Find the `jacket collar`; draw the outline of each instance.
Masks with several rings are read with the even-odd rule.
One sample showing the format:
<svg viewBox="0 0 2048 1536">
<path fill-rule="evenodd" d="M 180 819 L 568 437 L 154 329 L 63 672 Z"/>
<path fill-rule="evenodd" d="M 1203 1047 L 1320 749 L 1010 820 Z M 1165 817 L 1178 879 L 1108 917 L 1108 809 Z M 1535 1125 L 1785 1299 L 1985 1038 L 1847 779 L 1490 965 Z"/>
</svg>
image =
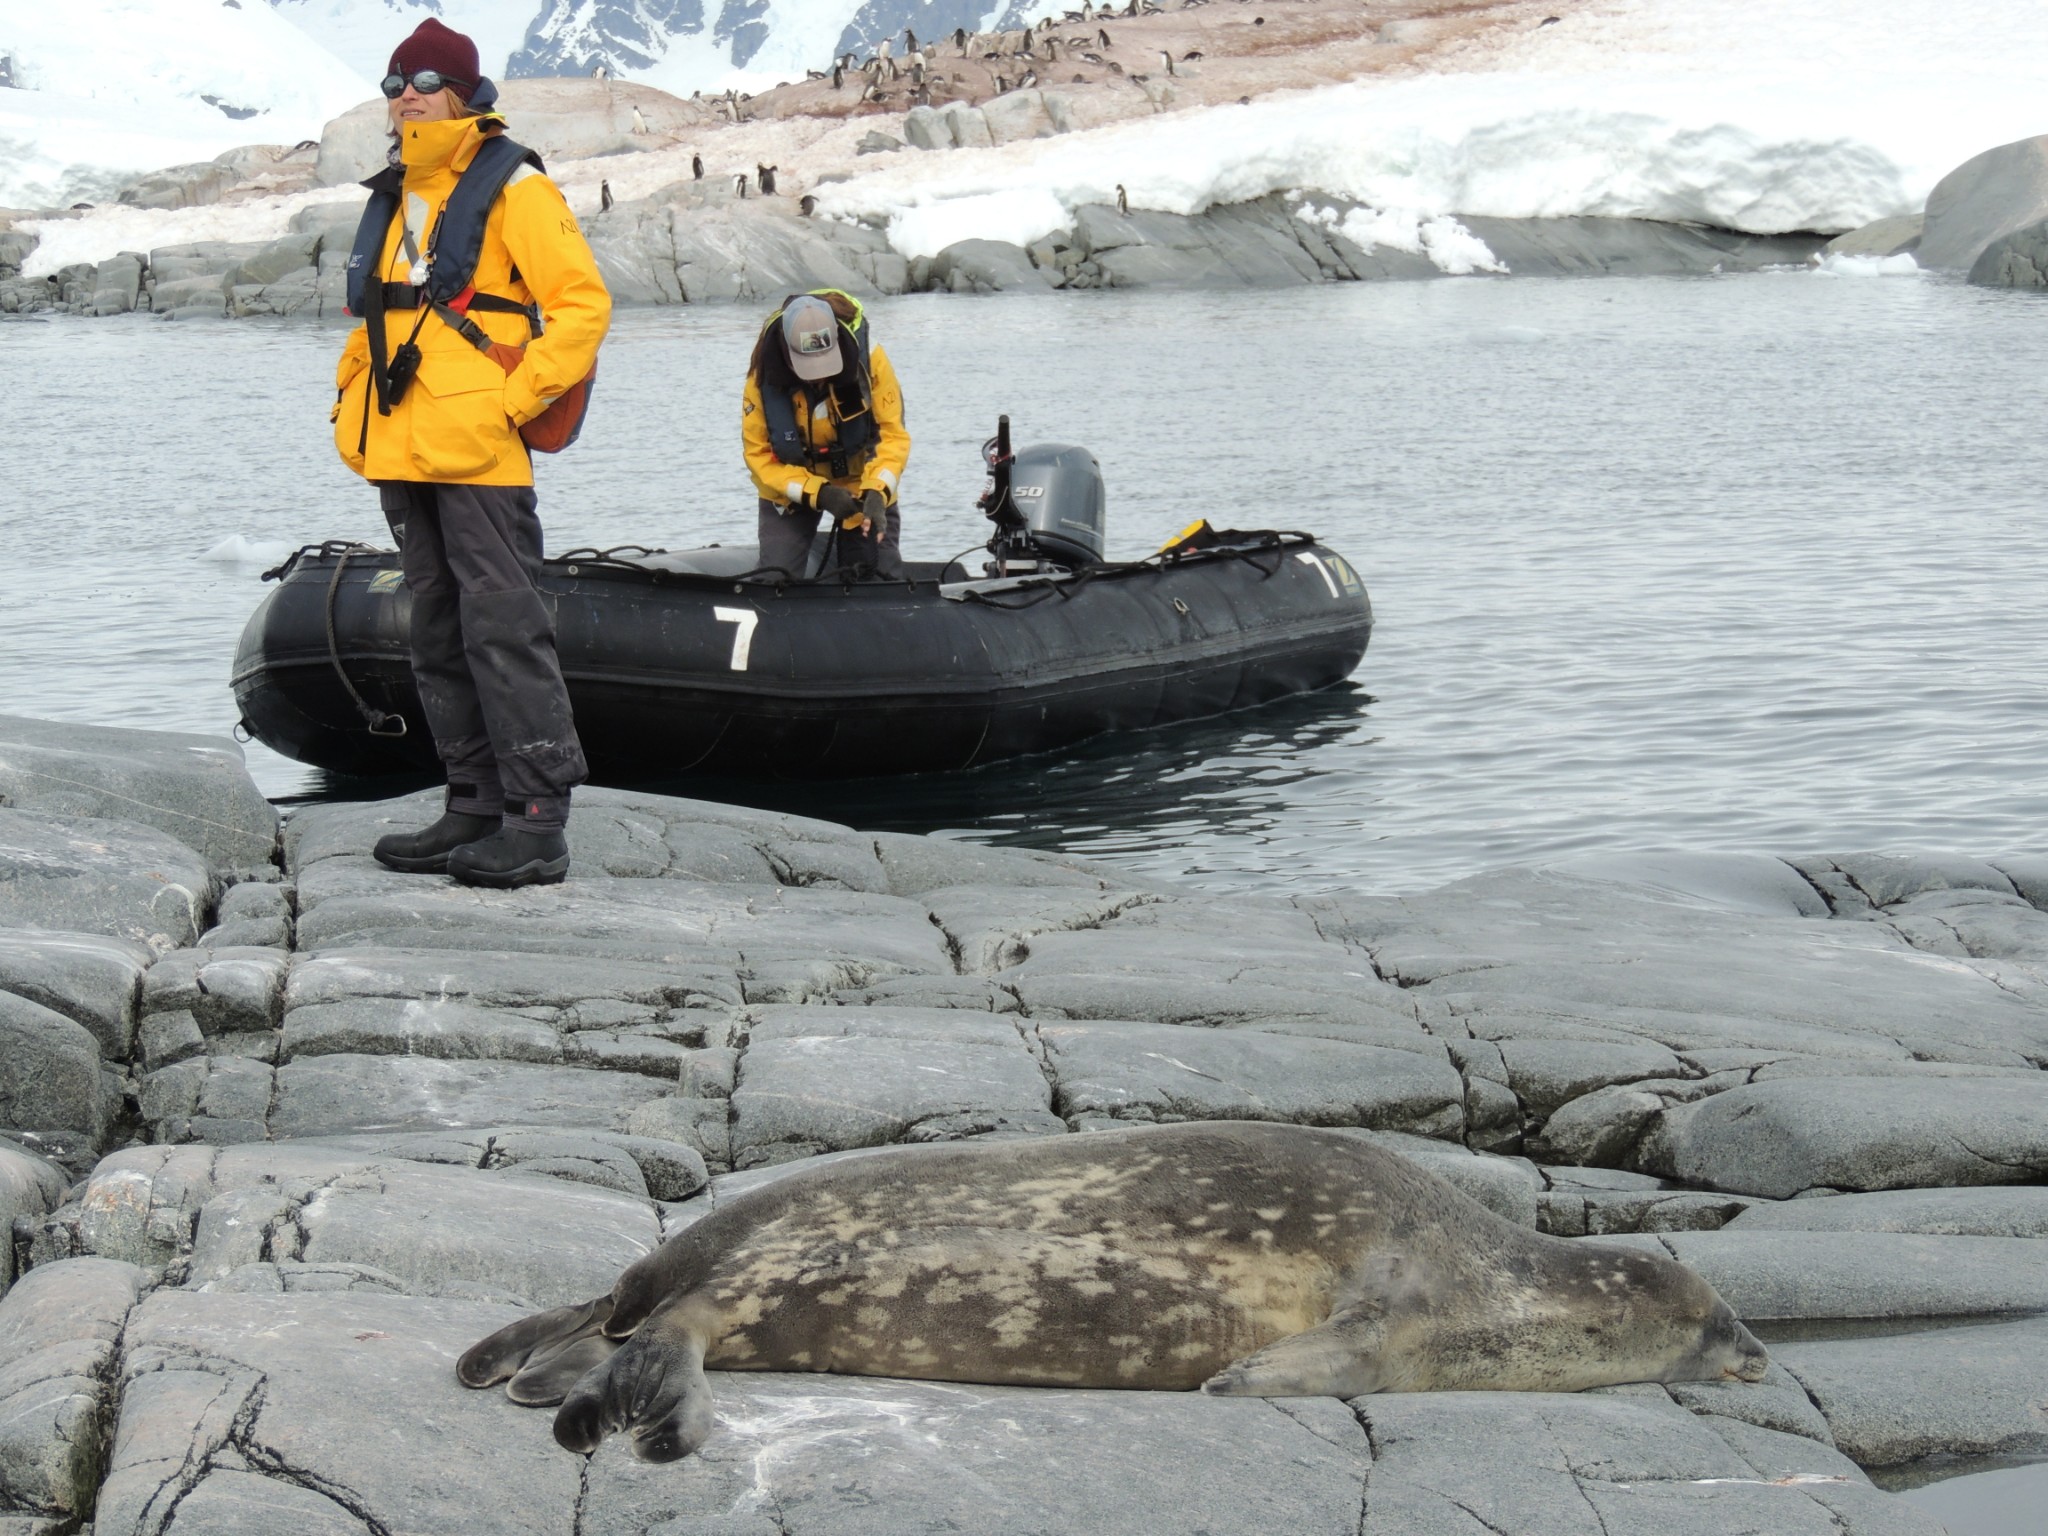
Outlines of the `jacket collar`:
<svg viewBox="0 0 2048 1536">
<path fill-rule="evenodd" d="M 479 117 L 430 122 L 409 122 L 400 128 L 400 158 L 408 174 L 424 176 L 447 170 L 460 174 L 474 158 L 482 142 L 486 128 L 502 128 L 503 121 L 492 113 Z"/>
</svg>

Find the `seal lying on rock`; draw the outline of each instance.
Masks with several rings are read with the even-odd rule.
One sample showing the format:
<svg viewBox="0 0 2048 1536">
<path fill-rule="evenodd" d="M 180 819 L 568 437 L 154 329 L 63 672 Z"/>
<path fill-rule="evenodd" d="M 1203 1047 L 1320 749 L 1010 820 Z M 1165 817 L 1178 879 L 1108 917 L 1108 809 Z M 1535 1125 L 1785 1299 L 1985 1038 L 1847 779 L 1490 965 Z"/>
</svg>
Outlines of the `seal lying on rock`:
<svg viewBox="0 0 2048 1536">
<path fill-rule="evenodd" d="M 589 1453 L 612 1431 L 629 1430 L 642 1460 L 669 1461 L 697 1449 L 714 1423 L 704 1368 L 835 1372 L 964 1382 L 1204 1391 L 1228 1395 L 1290 1396 L 1463 1389 L 1567 1391 L 1638 1380 L 1760 1379 L 1765 1351 L 1703 1280 L 1671 1259 L 1550 1237 L 1513 1225 L 1405 1160 L 1345 1132 L 1263 1123 L 1211 1122 L 1039 1139 L 916 1147 L 802 1170 L 734 1199 L 625 1270 L 609 1297 L 528 1317 L 481 1340 L 458 1361 L 458 1379 L 474 1388 L 501 1382 L 520 1404 L 560 1404 L 554 1435 L 568 1449 Z"/>
</svg>

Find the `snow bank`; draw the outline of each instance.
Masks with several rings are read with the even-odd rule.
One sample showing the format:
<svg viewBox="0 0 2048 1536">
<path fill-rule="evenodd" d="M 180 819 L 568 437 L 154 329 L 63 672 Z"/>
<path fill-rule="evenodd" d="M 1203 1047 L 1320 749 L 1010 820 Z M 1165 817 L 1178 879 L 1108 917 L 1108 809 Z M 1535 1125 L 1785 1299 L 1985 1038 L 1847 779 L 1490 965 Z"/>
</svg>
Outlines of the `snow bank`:
<svg viewBox="0 0 2048 1536">
<path fill-rule="evenodd" d="M 1901 253 L 1890 256 L 1830 254 L 1815 259 L 1814 275 L 1833 277 L 1916 276 L 1921 270 L 1913 255 Z"/>
<path fill-rule="evenodd" d="M 302 207 L 318 203 L 361 204 L 365 194 L 354 183 L 300 194 L 193 208 L 150 210 L 109 203 L 75 218 L 23 220 L 14 227 L 39 238 L 22 268 L 26 277 L 45 276 L 73 263 L 101 261 L 120 251 L 148 252 L 161 247 L 207 241 L 247 242 L 276 240 L 287 234 L 290 217 Z"/>
<path fill-rule="evenodd" d="M 258 0 L 72 0 L 60 6 L 12 0 L 0 8 L 0 55 L 10 56 L 17 89 L 0 91 L 0 206 L 35 207 L 104 200 L 134 177 L 165 166 L 205 160 L 240 144 L 296 142 L 319 135 L 326 120 L 374 93 L 374 87 Z"/>
<path fill-rule="evenodd" d="M 1431 60 L 1434 73 L 1337 85 L 1298 94 L 1123 123 L 1090 133 L 988 149 L 893 157 L 892 165 L 820 193 L 824 212 L 889 221 L 892 243 L 906 255 L 929 254 L 935 233 L 1013 238 L 1018 228 L 1046 234 L 1050 207 L 1110 202 L 1122 183 L 1132 206 L 1185 214 L 1294 187 L 1355 199 L 1378 211 L 1400 239 L 1444 217 L 1610 215 L 1697 222 L 1757 233 L 1846 230 L 1881 216 L 1916 211 L 1938 177 L 1984 147 L 2048 130 L 2039 82 L 2048 71 L 2048 8 L 2030 0 L 1747 0 L 1609 0 L 1540 29 L 1503 32 Z"/>
</svg>

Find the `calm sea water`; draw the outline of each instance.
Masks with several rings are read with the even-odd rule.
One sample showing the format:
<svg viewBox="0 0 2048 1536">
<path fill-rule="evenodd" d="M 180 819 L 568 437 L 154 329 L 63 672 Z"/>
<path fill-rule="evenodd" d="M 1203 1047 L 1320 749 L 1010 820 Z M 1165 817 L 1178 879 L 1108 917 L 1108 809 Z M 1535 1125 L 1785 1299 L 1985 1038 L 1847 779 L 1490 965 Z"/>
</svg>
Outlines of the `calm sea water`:
<svg viewBox="0 0 2048 1536">
<path fill-rule="evenodd" d="M 1113 554 L 1143 554 L 1191 519 L 1316 530 L 1366 574 L 1380 625 L 1351 687 L 1220 720 L 1106 741 L 1072 754 L 959 774 L 833 789 L 700 781 L 692 792 L 997 843 L 1069 848 L 1217 888 L 1417 890 L 1483 867 L 1605 848 L 2041 848 L 2048 814 L 2048 533 L 2039 381 L 2048 375 L 2048 302 L 1928 278 L 1846 279 L 1794 272 L 1685 280 L 1463 280 L 1251 294 L 902 299 L 873 306 L 875 329 L 903 376 L 916 446 L 906 486 L 906 548 L 936 558 L 980 542 L 978 445 L 1007 410 L 1021 440 L 1080 441 L 1099 454 L 1109 481 Z M 225 675 L 262 563 L 208 556 L 227 540 L 268 546 L 383 534 L 372 494 L 333 458 L 326 420 L 338 331 L 280 324 L 166 324 L 145 318 L 0 324 L 0 393 L 9 405 L 0 642 L 0 709 L 54 717 L 225 732 L 235 720 Z M 691 308 L 620 316 L 584 442 L 541 470 L 550 548 L 633 541 L 674 547 L 751 538 L 752 497 L 739 459 L 737 397 L 755 312 Z M 363 792 L 252 747 L 256 776 L 278 797 Z"/>
</svg>

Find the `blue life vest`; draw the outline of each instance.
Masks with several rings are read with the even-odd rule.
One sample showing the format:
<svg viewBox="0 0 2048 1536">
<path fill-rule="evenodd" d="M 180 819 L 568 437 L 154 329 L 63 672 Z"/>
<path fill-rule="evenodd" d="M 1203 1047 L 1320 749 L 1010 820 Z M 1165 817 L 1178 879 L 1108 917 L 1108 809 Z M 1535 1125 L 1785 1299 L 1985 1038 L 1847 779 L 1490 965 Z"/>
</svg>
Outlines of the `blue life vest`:
<svg viewBox="0 0 2048 1536">
<path fill-rule="evenodd" d="M 432 260 L 427 284 L 419 290 L 405 284 L 385 284 L 384 308 L 412 309 L 427 304 L 450 304 L 468 288 L 478 263 L 491 207 L 521 164 L 545 171 L 539 155 L 499 132 L 487 135 L 447 200 L 430 238 Z M 363 182 L 371 194 L 360 222 L 347 269 L 347 310 L 352 316 L 364 317 L 367 285 L 380 270 L 385 239 L 400 210 L 404 168 L 391 165 Z M 476 295 L 468 308 L 532 314 L 527 306 L 497 295 Z"/>
</svg>

